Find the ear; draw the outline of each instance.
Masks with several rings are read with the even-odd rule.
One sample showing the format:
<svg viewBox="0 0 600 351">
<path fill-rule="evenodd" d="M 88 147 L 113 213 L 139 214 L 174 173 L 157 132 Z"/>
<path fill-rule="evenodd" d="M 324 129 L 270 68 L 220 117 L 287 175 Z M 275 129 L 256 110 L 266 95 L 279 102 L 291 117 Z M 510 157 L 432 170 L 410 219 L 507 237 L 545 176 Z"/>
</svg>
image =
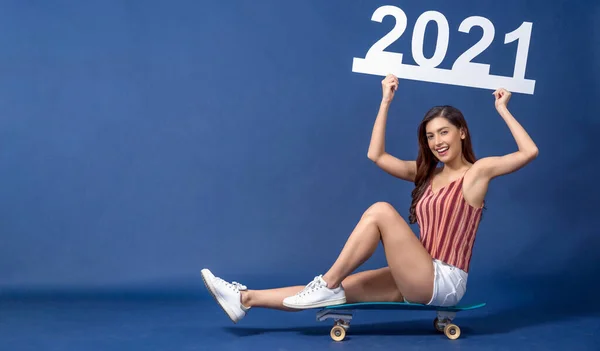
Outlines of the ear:
<svg viewBox="0 0 600 351">
<path fill-rule="evenodd" d="M 466 133 L 464 129 L 462 128 L 460 128 L 460 136 L 461 140 L 464 140 L 466 137 Z"/>
</svg>

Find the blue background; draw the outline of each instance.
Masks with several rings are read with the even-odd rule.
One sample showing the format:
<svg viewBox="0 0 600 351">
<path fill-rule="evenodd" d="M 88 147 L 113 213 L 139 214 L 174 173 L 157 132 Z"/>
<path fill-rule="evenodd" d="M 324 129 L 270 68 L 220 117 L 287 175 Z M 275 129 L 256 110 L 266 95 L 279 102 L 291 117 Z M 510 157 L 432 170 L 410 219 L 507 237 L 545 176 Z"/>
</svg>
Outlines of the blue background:
<svg viewBox="0 0 600 351">
<path fill-rule="evenodd" d="M 456 58 L 482 36 L 477 27 L 469 34 L 457 32 L 460 21 L 475 14 L 491 19 L 497 32 L 493 44 L 474 61 L 491 65 L 491 74 L 511 76 L 517 43 L 503 44 L 504 35 L 527 21 L 534 22 L 525 78 L 537 81 L 534 95 L 514 93 L 508 107 L 537 143 L 541 154 L 534 162 L 518 172 L 493 181 L 487 199 L 487 208 L 478 234 L 465 301 L 548 307 L 558 303 L 571 313 L 598 313 L 598 307 L 579 307 L 596 299 L 599 268 L 596 170 L 600 65 L 600 4 L 588 1 L 421 2 L 403 1 L 216 1 L 141 2 L 7 1 L 0 4 L 0 293 L 6 296 L 92 294 L 152 294 L 209 298 L 198 276 L 204 266 L 221 276 L 257 288 L 304 284 L 330 267 L 362 213 L 375 201 L 388 201 L 407 219 L 412 184 L 390 177 L 366 158 L 369 139 L 381 96 L 381 77 L 351 72 L 353 57 L 363 58 L 370 46 L 395 26 L 391 16 L 379 24 L 369 19 L 380 5 L 397 5 L 407 13 L 408 27 L 403 36 L 386 50 L 404 53 L 405 63 L 413 63 L 410 39 L 416 18 L 428 9 L 443 12 L 450 25 L 450 46 L 441 67 L 449 68 Z M 429 107 L 448 103 L 462 110 L 469 124 L 477 157 L 500 155 L 517 150 L 513 137 L 495 108 L 490 90 L 402 80 L 390 112 L 387 130 L 387 151 L 405 160 L 417 157 L 416 128 Z M 424 55 L 432 56 L 437 32 L 434 25 L 427 26 Z M 360 270 L 386 265 L 381 248 Z"/>
</svg>

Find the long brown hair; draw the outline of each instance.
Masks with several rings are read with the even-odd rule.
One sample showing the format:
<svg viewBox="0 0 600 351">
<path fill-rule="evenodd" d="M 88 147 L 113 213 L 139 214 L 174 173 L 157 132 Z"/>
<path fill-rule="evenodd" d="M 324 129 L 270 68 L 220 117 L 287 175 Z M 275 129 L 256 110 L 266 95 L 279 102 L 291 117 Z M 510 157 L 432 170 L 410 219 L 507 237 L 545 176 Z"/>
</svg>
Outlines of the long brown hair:
<svg viewBox="0 0 600 351">
<path fill-rule="evenodd" d="M 416 213 L 415 208 L 417 203 L 425 191 L 431 179 L 439 161 L 433 154 L 429 148 L 426 133 L 426 127 L 429 122 L 437 117 L 443 117 L 460 130 L 464 131 L 465 137 L 462 141 L 462 155 L 469 163 L 475 163 L 476 158 L 472 148 L 471 138 L 466 121 L 461 111 L 451 106 L 437 106 L 430 109 L 424 117 L 418 128 L 418 133 L 419 151 L 416 161 L 417 171 L 415 179 L 415 187 L 412 193 L 412 202 L 410 208 L 409 223 L 416 223 Z"/>
</svg>

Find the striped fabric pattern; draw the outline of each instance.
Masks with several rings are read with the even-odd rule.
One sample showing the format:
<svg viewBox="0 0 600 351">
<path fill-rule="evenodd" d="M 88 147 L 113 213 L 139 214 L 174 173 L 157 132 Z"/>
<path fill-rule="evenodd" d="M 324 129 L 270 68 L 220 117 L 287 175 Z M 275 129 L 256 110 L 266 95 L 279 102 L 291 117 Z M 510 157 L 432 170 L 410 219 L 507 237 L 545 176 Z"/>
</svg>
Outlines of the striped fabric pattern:
<svg viewBox="0 0 600 351">
<path fill-rule="evenodd" d="M 416 205 L 417 222 L 420 228 L 420 240 L 432 257 L 468 272 L 477 230 L 480 222 L 483 208 L 476 208 L 468 204 L 463 196 L 462 190 L 463 176 L 440 189 L 434 194 L 431 185 L 431 180 L 423 195 Z"/>
</svg>

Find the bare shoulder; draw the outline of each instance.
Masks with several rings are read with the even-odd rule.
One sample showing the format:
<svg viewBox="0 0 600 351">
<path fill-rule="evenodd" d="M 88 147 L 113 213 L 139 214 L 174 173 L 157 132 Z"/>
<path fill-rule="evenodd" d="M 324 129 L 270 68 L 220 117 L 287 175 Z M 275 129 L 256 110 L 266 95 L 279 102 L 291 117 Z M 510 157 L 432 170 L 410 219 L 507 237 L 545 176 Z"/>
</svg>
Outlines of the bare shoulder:
<svg viewBox="0 0 600 351">
<path fill-rule="evenodd" d="M 468 204 L 476 208 L 480 208 L 482 207 L 489 187 L 490 179 L 483 175 L 481 168 L 477 160 L 464 175 L 463 184 L 463 195 Z"/>
</svg>

